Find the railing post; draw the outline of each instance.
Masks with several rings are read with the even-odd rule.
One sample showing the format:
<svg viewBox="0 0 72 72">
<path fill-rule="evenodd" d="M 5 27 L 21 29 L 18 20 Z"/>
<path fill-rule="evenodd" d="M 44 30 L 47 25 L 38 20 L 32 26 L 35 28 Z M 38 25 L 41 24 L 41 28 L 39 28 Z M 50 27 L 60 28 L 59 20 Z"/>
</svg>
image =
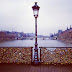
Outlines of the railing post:
<svg viewBox="0 0 72 72">
<path fill-rule="evenodd" d="M 40 63 L 41 61 L 41 47 L 40 49 Z"/>
<path fill-rule="evenodd" d="M 31 47 L 31 63 L 32 65 L 33 56 L 33 52 L 32 48 L 34 47 Z"/>
</svg>

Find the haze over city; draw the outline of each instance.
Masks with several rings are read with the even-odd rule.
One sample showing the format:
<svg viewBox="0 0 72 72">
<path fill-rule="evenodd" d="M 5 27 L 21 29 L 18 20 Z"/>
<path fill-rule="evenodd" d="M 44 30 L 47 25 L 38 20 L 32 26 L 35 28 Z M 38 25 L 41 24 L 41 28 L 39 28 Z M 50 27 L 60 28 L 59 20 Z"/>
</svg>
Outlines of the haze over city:
<svg viewBox="0 0 72 72">
<path fill-rule="evenodd" d="M 37 20 L 38 30 L 38 34 L 45 35 L 49 35 L 51 33 L 57 33 L 57 32 L 59 29 L 64 30 L 70 27 L 71 24 L 72 26 L 72 19 L 71 21 L 72 17 L 72 0 L 0 0 L 0 31 L 3 30 L 1 31 L 5 30 L 10 31 L 15 31 L 27 33 L 35 33 L 35 19 L 33 15 L 33 12 L 32 7 L 34 4 L 34 2 L 38 2 L 39 7 L 40 5 L 39 16 Z"/>
</svg>

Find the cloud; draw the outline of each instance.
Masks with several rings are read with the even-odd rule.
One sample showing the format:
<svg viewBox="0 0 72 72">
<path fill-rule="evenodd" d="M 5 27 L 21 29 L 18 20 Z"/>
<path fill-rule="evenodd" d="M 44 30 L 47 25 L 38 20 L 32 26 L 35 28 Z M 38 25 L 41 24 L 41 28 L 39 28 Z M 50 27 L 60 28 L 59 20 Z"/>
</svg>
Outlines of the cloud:
<svg viewBox="0 0 72 72">
<path fill-rule="evenodd" d="M 7 29 L 9 30 L 13 30 L 11 29 L 18 31 L 31 32 L 35 32 L 35 19 L 33 15 L 33 11 L 31 7 L 35 4 L 34 3 L 36 0 L 0 0 L 0 30 L 4 30 L 2 29 L 7 30 Z M 38 22 L 38 33 L 44 34 L 44 33 L 46 34 L 47 32 L 47 34 L 51 32 L 51 33 L 53 32 L 57 32 L 57 30 L 61 28 L 63 30 L 65 30 L 67 26 L 69 27 L 72 23 L 72 3 L 71 5 L 72 1 L 70 0 L 37 0 L 39 6 L 40 6 L 39 16 L 38 19 L 37 24 Z"/>
</svg>

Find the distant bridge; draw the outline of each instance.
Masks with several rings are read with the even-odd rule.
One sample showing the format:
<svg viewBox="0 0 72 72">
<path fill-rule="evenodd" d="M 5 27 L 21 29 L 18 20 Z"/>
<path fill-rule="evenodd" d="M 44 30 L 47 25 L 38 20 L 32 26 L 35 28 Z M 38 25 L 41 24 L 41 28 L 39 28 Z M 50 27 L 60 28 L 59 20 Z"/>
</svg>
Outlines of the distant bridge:
<svg viewBox="0 0 72 72">
<path fill-rule="evenodd" d="M 48 39 L 56 39 L 56 37 L 36 37 L 43 40 Z M 16 38 L 20 40 L 27 39 L 33 40 L 35 37 L 23 37 L 19 38 Z"/>
</svg>

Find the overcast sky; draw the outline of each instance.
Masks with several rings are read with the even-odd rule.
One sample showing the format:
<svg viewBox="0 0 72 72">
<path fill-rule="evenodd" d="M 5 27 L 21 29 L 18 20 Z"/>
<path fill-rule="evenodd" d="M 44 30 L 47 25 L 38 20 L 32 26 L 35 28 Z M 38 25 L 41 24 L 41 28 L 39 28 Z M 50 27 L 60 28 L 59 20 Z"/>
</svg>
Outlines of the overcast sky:
<svg viewBox="0 0 72 72">
<path fill-rule="evenodd" d="M 56 32 L 60 29 L 65 30 L 68 26 L 69 28 L 71 24 L 72 26 L 72 0 L 0 0 L 0 31 L 3 30 L 11 31 L 15 31 L 29 33 L 34 33 L 35 31 L 35 19 L 33 15 L 33 13 L 32 6 L 35 4 L 33 3 L 37 1 L 39 6 L 40 6 L 39 15 L 37 22 L 38 28 L 38 34 L 45 35 L 49 35 L 51 33 L 58 33 Z"/>
</svg>

